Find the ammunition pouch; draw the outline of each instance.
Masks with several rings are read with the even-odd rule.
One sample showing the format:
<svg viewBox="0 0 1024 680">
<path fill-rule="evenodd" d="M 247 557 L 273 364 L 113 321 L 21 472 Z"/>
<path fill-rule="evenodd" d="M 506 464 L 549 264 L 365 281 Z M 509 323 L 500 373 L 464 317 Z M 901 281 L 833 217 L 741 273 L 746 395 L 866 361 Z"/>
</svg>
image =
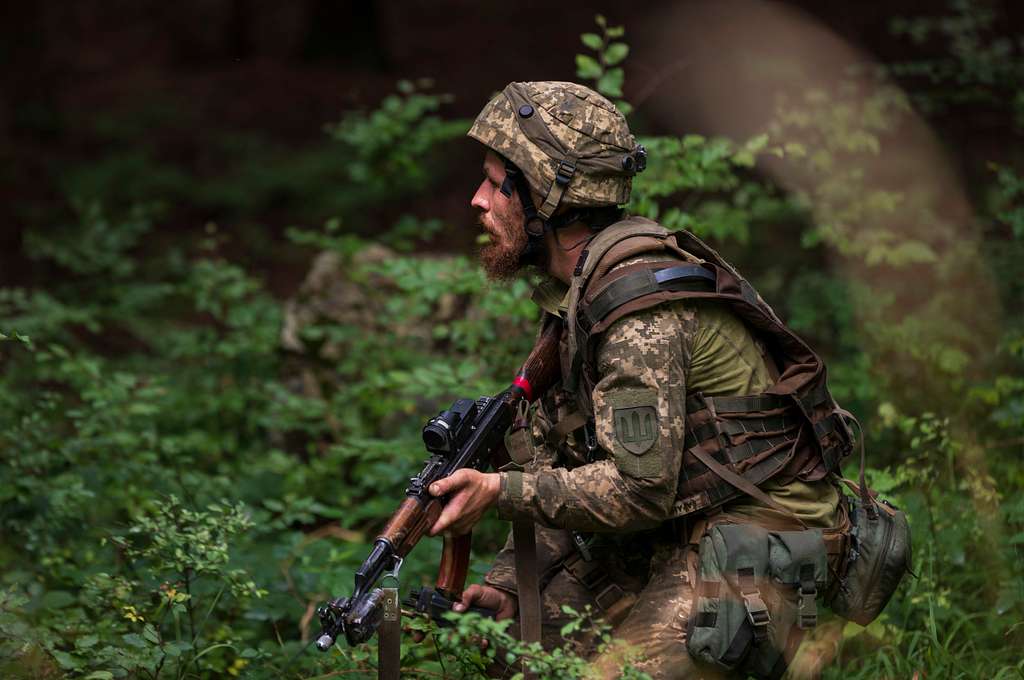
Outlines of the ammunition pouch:
<svg viewBox="0 0 1024 680">
<path fill-rule="evenodd" d="M 826 589 L 829 579 L 828 556 L 822 530 L 778 531 L 751 524 L 720 523 L 708 528 L 700 540 L 695 599 L 687 629 L 687 649 L 694 658 L 724 670 L 741 672 L 757 678 L 778 678 L 784 673 L 795 652 L 804 631 L 817 625 L 817 601 Z"/>
<path fill-rule="evenodd" d="M 510 459 L 510 463 L 502 468 L 521 470 L 533 461 L 536 456 L 536 448 L 530 427 L 526 427 L 509 431 L 505 437 L 505 447 Z"/>
</svg>

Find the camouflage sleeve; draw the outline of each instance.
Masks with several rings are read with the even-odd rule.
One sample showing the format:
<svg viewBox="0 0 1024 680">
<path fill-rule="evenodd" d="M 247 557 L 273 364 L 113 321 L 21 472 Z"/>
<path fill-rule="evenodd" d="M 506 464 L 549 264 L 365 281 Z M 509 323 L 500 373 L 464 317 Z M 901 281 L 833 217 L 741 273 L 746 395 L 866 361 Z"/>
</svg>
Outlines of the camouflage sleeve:
<svg viewBox="0 0 1024 680">
<path fill-rule="evenodd" d="M 531 518 L 540 525 L 584 531 L 634 531 L 653 527 L 666 519 L 675 499 L 683 445 L 685 405 L 685 377 L 697 320 L 691 309 L 678 304 L 657 306 L 619 319 L 606 331 L 597 348 L 598 381 L 592 393 L 598 441 L 608 458 L 572 469 L 554 468 L 544 470 L 502 473 L 497 513 L 504 519 Z"/>
<path fill-rule="evenodd" d="M 534 455 L 532 461 L 524 466 L 525 471 L 535 474 L 552 468 L 557 458 L 557 451 L 546 442 L 545 435 L 552 425 L 552 419 L 542 404 L 533 413 L 531 420 L 531 438 Z M 513 594 L 517 592 L 512 534 L 510 530 L 504 546 L 497 555 L 491 568 L 484 577 L 484 583 Z M 544 572 L 547 565 L 551 565 L 565 556 L 573 547 L 570 536 L 565 531 L 538 529 L 537 540 L 539 571 Z"/>
</svg>

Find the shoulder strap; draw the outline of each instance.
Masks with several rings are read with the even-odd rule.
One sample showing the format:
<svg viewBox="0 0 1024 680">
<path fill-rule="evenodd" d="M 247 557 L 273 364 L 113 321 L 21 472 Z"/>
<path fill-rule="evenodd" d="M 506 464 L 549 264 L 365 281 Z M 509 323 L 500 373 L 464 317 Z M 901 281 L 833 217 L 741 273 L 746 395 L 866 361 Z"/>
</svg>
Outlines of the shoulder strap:
<svg viewBox="0 0 1024 680">
<path fill-rule="evenodd" d="M 563 375 L 563 384 L 568 391 L 575 391 L 578 385 L 580 370 L 582 362 L 577 331 L 577 310 L 587 283 L 612 249 L 624 241 L 640 237 L 652 237 L 656 239 L 663 240 L 671 234 L 668 230 L 654 222 L 640 217 L 631 217 L 606 228 L 596 235 L 582 253 L 571 282 L 568 301 L 567 336 L 567 350 L 572 362 L 568 375 Z M 643 250 L 652 249 L 649 242 Z M 630 254 L 638 254 L 639 250 Z"/>
<path fill-rule="evenodd" d="M 688 291 L 701 292 L 715 292 L 715 273 L 704 266 L 693 264 L 675 265 L 667 262 L 647 264 L 637 267 L 610 281 L 593 294 L 593 298 L 581 306 L 577 313 L 577 323 L 587 335 L 598 324 L 605 326 L 604 322 L 612 313 L 622 311 L 618 316 L 628 313 L 628 305 L 635 300 L 655 293 Z"/>
</svg>

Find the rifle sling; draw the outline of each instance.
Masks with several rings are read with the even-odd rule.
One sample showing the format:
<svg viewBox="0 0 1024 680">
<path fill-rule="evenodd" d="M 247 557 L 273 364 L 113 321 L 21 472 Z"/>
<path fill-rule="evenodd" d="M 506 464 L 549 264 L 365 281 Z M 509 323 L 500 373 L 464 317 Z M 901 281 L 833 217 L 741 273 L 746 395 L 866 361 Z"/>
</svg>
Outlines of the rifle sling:
<svg viewBox="0 0 1024 680">
<path fill-rule="evenodd" d="M 535 525 L 532 520 L 514 520 L 513 525 L 513 535 L 521 641 L 528 644 L 541 641 L 541 614 Z M 524 680 L 531 680 L 537 676 L 526 670 L 524 661 Z"/>
<path fill-rule="evenodd" d="M 401 612 L 398 600 L 398 592 L 397 588 L 384 588 L 383 602 L 384 612 L 383 620 L 377 631 L 378 639 L 378 680 L 399 680 L 401 663 Z"/>
<path fill-rule="evenodd" d="M 698 445 L 689 450 L 692 454 L 712 471 L 722 479 L 737 489 L 766 505 L 795 520 L 804 530 L 809 527 L 794 513 L 777 502 L 748 480 L 726 467 L 700 446 Z"/>
</svg>

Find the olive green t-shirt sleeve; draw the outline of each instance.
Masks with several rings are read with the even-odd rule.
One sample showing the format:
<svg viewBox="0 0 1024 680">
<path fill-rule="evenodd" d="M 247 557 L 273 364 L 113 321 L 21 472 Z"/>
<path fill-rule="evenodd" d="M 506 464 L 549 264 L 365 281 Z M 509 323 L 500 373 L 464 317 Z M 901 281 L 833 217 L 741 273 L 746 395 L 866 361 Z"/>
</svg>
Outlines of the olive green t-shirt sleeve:
<svg viewBox="0 0 1024 680">
<path fill-rule="evenodd" d="M 506 519 L 529 518 L 542 525 L 584 531 L 639 530 L 655 526 L 669 517 L 675 497 L 683 447 L 687 366 L 696 319 L 685 305 L 662 305 L 623 317 L 610 326 L 599 342 L 596 355 L 598 381 L 592 393 L 597 439 L 607 458 L 571 469 L 562 468 L 503 473 L 498 505 L 499 516 Z"/>
</svg>

